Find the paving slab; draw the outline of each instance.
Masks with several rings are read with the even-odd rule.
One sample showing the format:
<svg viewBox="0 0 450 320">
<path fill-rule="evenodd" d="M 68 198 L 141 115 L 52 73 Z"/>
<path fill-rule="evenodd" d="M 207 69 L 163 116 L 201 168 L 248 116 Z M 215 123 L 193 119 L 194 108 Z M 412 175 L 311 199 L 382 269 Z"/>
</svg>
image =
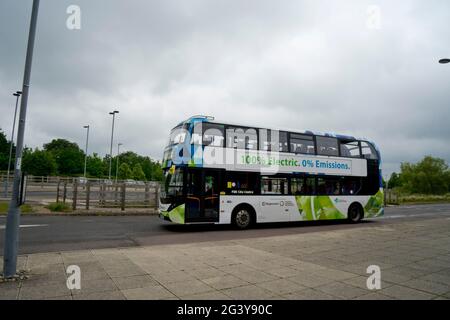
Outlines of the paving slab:
<svg viewBox="0 0 450 320">
<path fill-rule="evenodd" d="M 311 274 L 305 273 L 290 277 L 286 279 L 306 287 L 313 288 L 326 284 L 333 282 L 331 279 Z"/>
<path fill-rule="evenodd" d="M 380 291 L 381 294 L 387 295 L 393 298 L 403 300 L 429 300 L 436 296 L 433 296 L 432 294 L 422 291 L 399 285 L 394 285 L 392 286 L 387 288 Z"/>
<path fill-rule="evenodd" d="M 178 297 L 183 296 L 214 291 L 215 289 L 201 281 L 194 279 L 196 280 L 191 280 L 179 282 L 172 282 L 164 285 L 168 290 Z"/>
<path fill-rule="evenodd" d="M 161 285 L 156 285 L 154 286 L 148 286 L 140 288 L 131 289 L 123 290 L 121 291 L 127 300 L 159 300 L 171 298 L 177 298 L 175 295 Z"/>
<path fill-rule="evenodd" d="M 249 283 L 239 278 L 229 274 L 225 274 L 227 275 L 223 275 L 210 278 L 203 279 L 202 281 L 208 285 L 218 290 L 227 289 L 240 286 L 246 285 L 250 284 Z"/>
<path fill-rule="evenodd" d="M 283 297 L 289 300 L 341 300 L 337 297 L 326 293 L 325 292 L 309 288 L 303 290 L 283 295 Z"/>
<path fill-rule="evenodd" d="M 186 300 L 230 300 L 231 298 L 227 296 L 223 293 L 219 291 L 210 291 L 210 292 L 194 294 L 190 295 L 182 296 L 181 299 Z"/>
<path fill-rule="evenodd" d="M 245 285 L 247 286 L 242 286 L 229 289 L 222 290 L 221 292 L 233 299 L 238 300 L 246 299 L 251 300 L 263 300 L 277 297 L 274 293 L 268 290 L 259 287 L 255 285 Z"/>
<path fill-rule="evenodd" d="M 339 282 L 334 282 L 316 287 L 315 289 L 340 298 L 349 299 L 353 299 L 365 295 L 370 292 L 368 289 L 362 289 L 345 283 Z"/>
<path fill-rule="evenodd" d="M 84 295 L 99 292 L 110 291 L 114 291 L 119 289 L 111 278 L 108 277 L 106 278 L 95 279 L 87 281 L 82 281 L 81 284 L 81 289 L 73 289 L 72 292 L 73 296 L 82 294 Z"/>
<path fill-rule="evenodd" d="M 273 280 L 256 284 L 260 287 L 270 291 L 277 295 L 281 296 L 290 293 L 306 289 L 306 287 L 294 282 L 290 281 L 286 279 L 276 279 L 278 280 Z"/>
<path fill-rule="evenodd" d="M 139 275 L 137 276 L 130 276 L 118 277 L 112 278 L 112 279 L 119 290 L 133 289 L 138 288 L 155 285 L 160 284 L 149 275 Z"/>
<path fill-rule="evenodd" d="M 84 294 L 75 295 L 73 296 L 73 300 L 126 300 L 125 296 L 122 292 L 118 290 L 113 290 L 115 291 L 109 291 L 95 292 Z"/>
</svg>

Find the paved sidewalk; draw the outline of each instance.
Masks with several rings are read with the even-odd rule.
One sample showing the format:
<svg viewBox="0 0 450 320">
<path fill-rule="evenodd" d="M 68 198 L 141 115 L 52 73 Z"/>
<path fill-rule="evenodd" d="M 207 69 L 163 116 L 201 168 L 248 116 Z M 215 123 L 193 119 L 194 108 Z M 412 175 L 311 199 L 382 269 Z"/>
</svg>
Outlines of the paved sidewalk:
<svg viewBox="0 0 450 320">
<path fill-rule="evenodd" d="M 355 228 L 343 230 L 312 232 L 304 234 L 228 241 L 215 241 L 181 245 L 166 245 L 146 247 L 76 251 L 56 253 L 33 254 L 19 257 L 19 268 L 29 270 L 30 278 L 24 281 L 0 283 L 0 299 L 450 299 L 450 218 L 428 219 L 400 223 L 384 226 L 377 223 L 364 223 Z M 382 290 L 368 290 L 366 286 L 366 268 L 370 265 L 380 265 Z M 67 290 L 65 269 L 70 265 L 78 265 L 81 269 L 81 290 Z"/>
</svg>

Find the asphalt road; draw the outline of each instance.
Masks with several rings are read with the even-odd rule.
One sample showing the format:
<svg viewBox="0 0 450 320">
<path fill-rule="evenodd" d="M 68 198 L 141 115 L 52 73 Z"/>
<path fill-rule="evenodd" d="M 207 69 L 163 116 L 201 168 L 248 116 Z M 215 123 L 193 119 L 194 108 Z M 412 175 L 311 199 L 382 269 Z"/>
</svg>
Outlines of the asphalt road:
<svg viewBox="0 0 450 320">
<path fill-rule="evenodd" d="M 342 221 L 308 222 L 293 223 L 261 224 L 252 229 L 244 231 L 235 230 L 230 226 L 208 225 L 177 225 L 161 220 L 156 216 L 94 216 L 90 217 L 70 216 L 23 216 L 21 220 L 20 237 L 20 254 L 87 249 L 182 243 L 197 242 L 201 241 L 238 239 L 315 232 L 330 230 L 366 227 L 370 225 L 377 226 L 402 222 L 413 219 L 435 219 L 443 216 L 450 217 L 450 204 L 435 204 L 433 205 L 422 205 L 391 207 L 386 208 L 384 217 L 364 221 L 359 224 L 348 224 Z M 0 216 L 0 255 L 3 255 L 5 216 Z"/>
</svg>

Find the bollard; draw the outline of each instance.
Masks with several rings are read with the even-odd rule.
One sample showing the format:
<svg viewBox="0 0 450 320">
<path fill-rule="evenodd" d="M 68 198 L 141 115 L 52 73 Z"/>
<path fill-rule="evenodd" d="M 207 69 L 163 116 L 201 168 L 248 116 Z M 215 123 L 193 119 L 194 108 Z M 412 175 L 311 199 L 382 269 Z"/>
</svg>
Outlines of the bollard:
<svg viewBox="0 0 450 320">
<path fill-rule="evenodd" d="M 90 182 L 89 180 L 86 184 L 86 210 L 89 210 L 90 200 Z"/>
<path fill-rule="evenodd" d="M 60 195 L 60 182 L 59 180 L 57 184 L 57 188 L 56 203 L 60 202 L 59 201 Z"/>
<path fill-rule="evenodd" d="M 149 206 L 150 202 L 150 184 L 151 183 L 147 182 L 145 184 L 145 193 L 144 197 L 145 197 L 144 201 L 144 205 L 147 206 Z"/>
<path fill-rule="evenodd" d="M 118 202 L 119 186 L 117 182 L 116 181 L 114 188 L 114 192 L 115 206 L 118 206 Z"/>
<path fill-rule="evenodd" d="M 125 209 L 125 201 L 126 189 L 126 185 L 124 182 L 121 186 L 121 210 L 124 211 Z"/>
<path fill-rule="evenodd" d="M 73 198 L 72 207 L 73 211 L 75 211 L 77 206 L 77 198 L 78 192 L 77 187 L 78 189 L 78 184 L 76 179 L 74 179 L 73 184 Z"/>
<path fill-rule="evenodd" d="M 65 180 L 64 184 L 63 195 L 63 201 L 64 205 L 66 203 L 67 193 L 67 183 Z"/>
<path fill-rule="evenodd" d="M 101 185 L 100 183 L 100 188 L 99 192 L 100 192 L 99 196 L 100 200 L 100 206 L 103 207 L 105 203 L 104 204 L 105 200 L 105 195 L 104 191 L 105 189 L 105 185 L 103 182 Z"/>
</svg>

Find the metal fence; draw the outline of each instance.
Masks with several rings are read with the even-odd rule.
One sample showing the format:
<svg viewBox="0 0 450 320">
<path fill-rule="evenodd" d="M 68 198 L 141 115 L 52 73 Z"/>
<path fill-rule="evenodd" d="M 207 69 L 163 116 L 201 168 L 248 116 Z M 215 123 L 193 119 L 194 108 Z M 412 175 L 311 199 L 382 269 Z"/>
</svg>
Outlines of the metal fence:
<svg viewBox="0 0 450 320">
<path fill-rule="evenodd" d="M 24 202 L 47 204 L 53 202 L 60 202 L 70 204 L 73 210 L 82 209 L 88 210 L 98 208 L 119 208 L 122 210 L 129 208 L 156 208 L 158 204 L 160 186 L 159 182 L 123 181 L 114 181 L 102 179 L 91 179 L 64 177 L 47 177 L 25 176 L 23 180 L 23 196 Z M 0 175 L 0 198 L 6 199 L 10 198 L 12 189 L 12 177 L 6 182 L 6 175 Z"/>
</svg>

